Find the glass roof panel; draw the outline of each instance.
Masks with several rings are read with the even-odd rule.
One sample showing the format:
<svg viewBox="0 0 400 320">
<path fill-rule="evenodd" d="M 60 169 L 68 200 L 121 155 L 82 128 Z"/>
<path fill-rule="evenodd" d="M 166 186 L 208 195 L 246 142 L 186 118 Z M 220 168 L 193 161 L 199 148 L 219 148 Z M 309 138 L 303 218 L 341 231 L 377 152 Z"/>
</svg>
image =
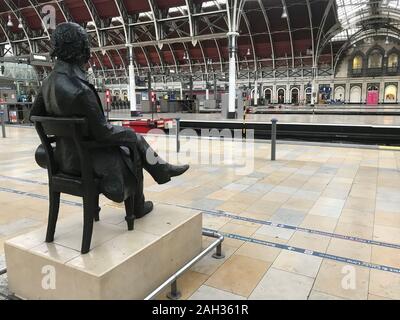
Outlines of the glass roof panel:
<svg viewBox="0 0 400 320">
<path fill-rule="evenodd" d="M 341 41 L 346 40 L 360 29 L 359 22 L 370 16 L 374 16 L 378 15 L 386 18 L 388 17 L 394 20 L 400 20 L 400 0 L 336 0 L 337 8 L 337 15 L 343 29 L 343 31 L 334 37 L 331 41 Z M 394 26 L 396 23 L 393 23 Z"/>
<path fill-rule="evenodd" d="M 358 20 L 360 19 L 359 14 L 363 14 L 368 7 L 369 0 L 336 0 L 337 5 L 338 9 L 338 17 L 340 22 L 344 28 L 348 28 Z"/>
</svg>

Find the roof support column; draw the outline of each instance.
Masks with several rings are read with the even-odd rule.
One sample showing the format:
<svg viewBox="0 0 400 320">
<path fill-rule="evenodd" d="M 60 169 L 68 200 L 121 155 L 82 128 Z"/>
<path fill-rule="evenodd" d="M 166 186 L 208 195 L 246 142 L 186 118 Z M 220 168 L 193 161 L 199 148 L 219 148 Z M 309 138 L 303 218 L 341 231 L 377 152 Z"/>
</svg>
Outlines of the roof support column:
<svg viewBox="0 0 400 320">
<path fill-rule="evenodd" d="M 254 86 L 254 90 L 255 88 L 254 95 L 254 106 L 257 106 L 258 104 L 259 91 L 258 82 L 257 75 L 255 81 Z"/>
<path fill-rule="evenodd" d="M 314 106 L 316 101 L 317 102 L 318 102 L 316 98 L 317 98 L 318 92 L 320 90 L 317 90 L 316 85 L 316 84 L 317 68 L 318 67 L 314 66 L 312 68 L 312 73 L 311 90 L 311 106 Z"/>
<path fill-rule="evenodd" d="M 237 38 L 240 34 L 236 32 L 230 32 L 227 34 L 229 42 L 229 99 L 228 114 L 228 118 L 235 118 L 236 116 L 235 109 L 236 111 L 236 57 L 238 49 L 237 44 Z"/>
<path fill-rule="evenodd" d="M 137 110 L 136 93 L 136 86 L 134 68 L 134 66 L 133 47 L 131 45 L 128 47 L 129 53 L 129 65 L 128 69 L 129 79 L 129 92 L 130 110 L 131 116 L 138 116 L 139 114 Z"/>
</svg>

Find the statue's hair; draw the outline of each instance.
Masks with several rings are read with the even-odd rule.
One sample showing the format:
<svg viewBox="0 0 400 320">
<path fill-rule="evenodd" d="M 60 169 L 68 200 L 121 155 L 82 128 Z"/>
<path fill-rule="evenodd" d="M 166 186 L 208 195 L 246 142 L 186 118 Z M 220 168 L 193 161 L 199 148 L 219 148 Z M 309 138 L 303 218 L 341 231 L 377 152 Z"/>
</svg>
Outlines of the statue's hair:
<svg viewBox="0 0 400 320">
<path fill-rule="evenodd" d="M 87 62 L 90 56 L 90 47 L 87 33 L 84 28 L 79 25 L 75 23 L 70 22 L 66 22 L 58 25 L 52 35 L 51 40 L 51 44 L 52 48 L 51 52 L 51 56 L 63 61 L 70 63 L 75 63 L 79 64 Z"/>
</svg>

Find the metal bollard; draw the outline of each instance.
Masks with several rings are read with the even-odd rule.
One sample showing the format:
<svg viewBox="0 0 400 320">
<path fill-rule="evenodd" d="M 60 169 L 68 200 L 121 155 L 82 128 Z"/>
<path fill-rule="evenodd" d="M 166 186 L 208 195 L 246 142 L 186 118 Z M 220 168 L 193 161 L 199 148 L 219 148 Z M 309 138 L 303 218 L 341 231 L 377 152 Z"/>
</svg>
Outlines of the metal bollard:
<svg viewBox="0 0 400 320">
<path fill-rule="evenodd" d="M 277 123 L 278 119 L 272 118 L 274 119 L 271 119 L 272 124 L 271 127 L 271 159 L 272 161 L 276 160 L 276 141 Z"/>
<path fill-rule="evenodd" d="M 168 298 L 172 300 L 176 300 L 180 299 L 181 295 L 180 291 L 178 290 L 177 283 L 177 279 L 175 279 L 171 284 L 171 290 L 167 295 Z"/>
<path fill-rule="evenodd" d="M 216 248 L 216 252 L 211 256 L 216 259 L 221 259 L 225 258 L 225 256 L 223 252 L 222 251 L 222 243 L 220 243 Z"/>
<path fill-rule="evenodd" d="M 180 151 L 180 135 L 179 137 L 180 131 L 180 118 L 176 118 L 175 121 L 176 119 L 176 148 L 178 154 Z"/>
<path fill-rule="evenodd" d="M 6 138 L 6 134 L 5 121 L 5 113 L 3 109 L 1 112 L 0 110 L 1 115 L 1 119 L 2 133 L 2 137 L 5 138 Z"/>
</svg>

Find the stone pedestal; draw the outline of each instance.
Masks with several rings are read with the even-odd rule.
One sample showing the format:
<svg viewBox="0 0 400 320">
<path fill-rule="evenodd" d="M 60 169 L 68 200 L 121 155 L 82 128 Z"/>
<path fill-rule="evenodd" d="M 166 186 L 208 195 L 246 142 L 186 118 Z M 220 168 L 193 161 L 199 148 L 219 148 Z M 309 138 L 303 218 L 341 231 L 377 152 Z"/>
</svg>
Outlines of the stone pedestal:
<svg viewBox="0 0 400 320">
<path fill-rule="evenodd" d="M 80 252 L 82 232 L 82 216 L 78 215 L 58 221 L 55 240 L 52 244 L 44 243 L 45 227 L 9 240 L 5 244 L 5 251 L 10 291 L 20 298 L 27 299 L 143 299 L 186 263 L 198 254 L 202 248 L 202 218 L 200 212 L 166 205 L 156 204 L 153 212 L 141 219 L 135 220 L 135 230 L 128 232 L 124 218 L 124 211 L 111 207 L 104 207 L 100 214 L 100 221 L 95 223 L 91 251 L 83 256 Z"/>
</svg>

